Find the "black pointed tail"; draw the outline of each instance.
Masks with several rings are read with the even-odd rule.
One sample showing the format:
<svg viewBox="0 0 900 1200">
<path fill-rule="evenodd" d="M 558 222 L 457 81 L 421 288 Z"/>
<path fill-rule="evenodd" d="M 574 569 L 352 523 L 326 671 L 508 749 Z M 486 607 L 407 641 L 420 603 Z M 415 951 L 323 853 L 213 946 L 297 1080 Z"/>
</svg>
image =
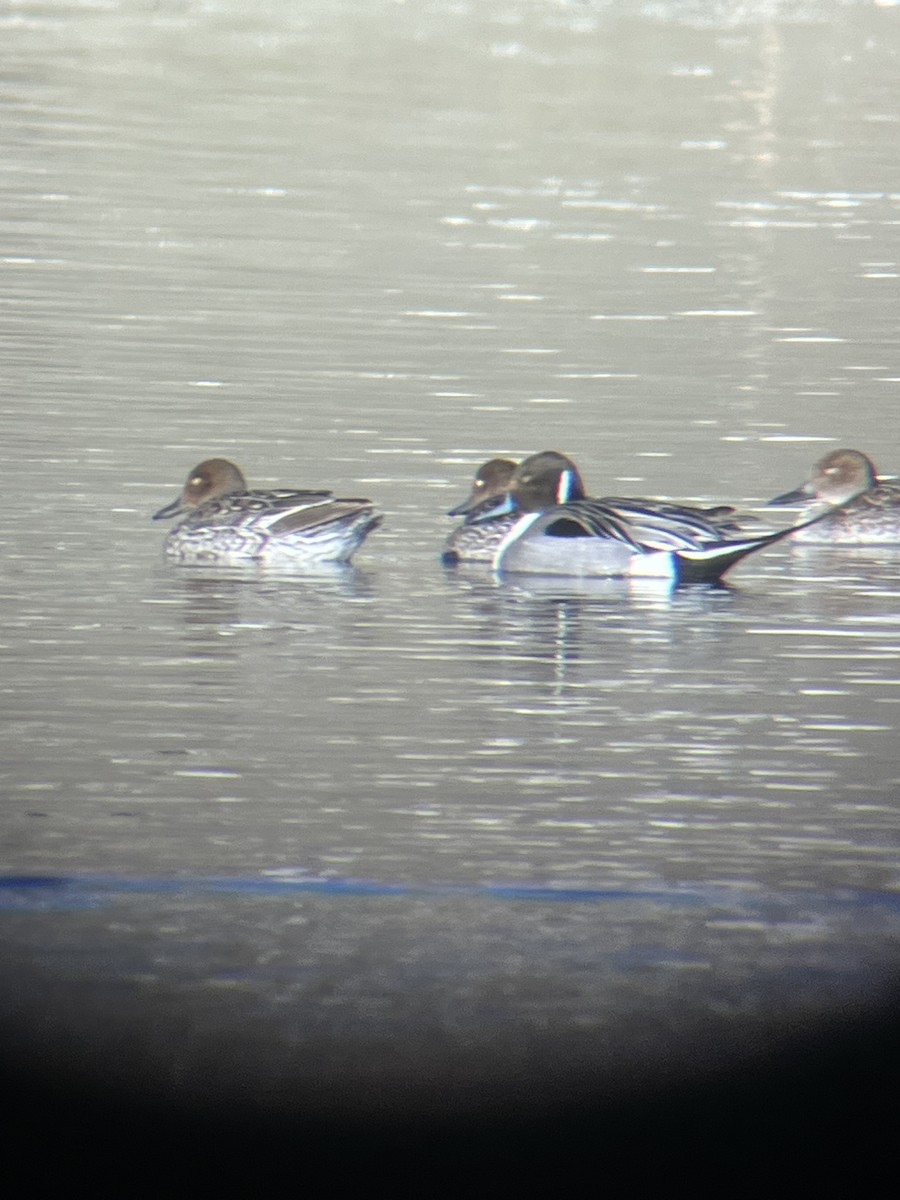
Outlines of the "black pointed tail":
<svg viewBox="0 0 900 1200">
<path fill-rule="evenodd" d="M 678 583 L 718 582 L 729 569 L 746 556 L 782 540 L 800 530 L 808 527 L 833 514 L 839 506 L 834 506 L 819 514 L 781 530 L 761 537 L 724 541 L 710 548 L 695 551 L 681 550 L 677 552 Z"/>
</svg>

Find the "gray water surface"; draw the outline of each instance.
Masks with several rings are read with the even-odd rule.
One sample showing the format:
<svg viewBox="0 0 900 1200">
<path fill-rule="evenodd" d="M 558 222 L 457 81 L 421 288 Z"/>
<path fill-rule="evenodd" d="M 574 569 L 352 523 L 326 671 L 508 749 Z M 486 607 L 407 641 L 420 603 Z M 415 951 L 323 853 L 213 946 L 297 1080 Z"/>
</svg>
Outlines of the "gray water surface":
<svg viewBox="0 0 900 1200">
<path fill-rule="evenodd" d="M 1 16 L 4 108 L 0 130 L 3 544 L 0 810 L 3 1012 L 15 1043 L 109 1085 L 140 1070 L 166 1096 L 196 1097 L 241 1079 L 245 1095 L 315 1079 L 324 1092 L 385 1078 L 454 1095 L 518 1069 L 553 1076 L 596 1063 L 616 1081 L 637 1063 L 703 1058 L 704 1036 L 736 1047 L 754 1021 L 800 1025 L 874 995 L 897 968 L 900 757 L 897 736 L 900 551 L 776 547 L 739 564 L 722 590 L 508 579 L 439 564 L 448 518 L 482 459 L 555 447 L 576 455 L 592 491 L 735 503 L 750 510 L 798 483 L 825 450 L 850 444 L 897 471 L 898 11 L 892 4 L 725 5 L 357 3 L 24 3 Z M 319 487 L 372 498 L 387 517 L 348 569 L 299 577 L 167 567 L 152 515 L 209 454 L 232 456 L 256 485 Z"/>
</svg>

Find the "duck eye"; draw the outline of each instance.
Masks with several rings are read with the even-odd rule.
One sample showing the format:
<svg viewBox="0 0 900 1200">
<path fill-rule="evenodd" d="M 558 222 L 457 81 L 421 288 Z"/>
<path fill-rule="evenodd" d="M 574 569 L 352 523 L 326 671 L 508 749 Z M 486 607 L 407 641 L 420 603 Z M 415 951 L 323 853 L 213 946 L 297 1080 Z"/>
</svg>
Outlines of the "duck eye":
<svg viewBox="0 0 900 1200">
<path fill-rule="evenodd" d="M 204 482 L 204 478 L 198 475 L 190 479 L 189 484 L 190 486 L 197 487 L 201 486 Z"/>
</svg>

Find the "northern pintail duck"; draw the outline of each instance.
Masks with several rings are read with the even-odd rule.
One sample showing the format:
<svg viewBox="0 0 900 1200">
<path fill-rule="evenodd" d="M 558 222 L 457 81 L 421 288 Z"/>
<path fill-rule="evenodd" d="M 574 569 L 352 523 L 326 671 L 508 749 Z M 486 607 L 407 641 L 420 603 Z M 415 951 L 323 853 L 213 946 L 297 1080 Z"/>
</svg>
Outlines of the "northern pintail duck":
<svg viewBox="0 0 900 1200">
<path fill-rule="evenodd" d="M 809 543 L 865 545 L 880 544 L 900 544 L 900 482 L 879 479 L 873 462 L 864 454 L 855 450 L 843 449 L 831 452 L 814 464 L 808 479 L 798 487 L 769 501 L 769 505 L 808 504 L 813 501 L 818 505 L 841 506 L 837 511 L 828 512 L 827 508 L 819 521 L 795 533 L 792 540 Z"/>
<path fill-rule="evenodd" d="M 731 507 L 701 508 L 652 500 L 625 498 L 591 499 L 585 496 L 580 474 L 571 459 L 554 451 L 545 451 L 523 460 L 511 479 L 506 503 L 520 515 L 494 552 L 493 565 L 498 572 L 593 577 L 645 577 L 669 579 L 673 582 L 716 582 L 740 559 L 789 535 L 793 528 L 762 535 L 742 534 Z"/>
<path fill-rule="evenodd" d="M 442 556 L 444 563 L 451 564 L 463 561 L 492 562 L 497 547 L 518 519 L 518 514 L 504 512 L 486 519 L 478 519 L 492 511 L 505 496 L 517 464 L 510 459 L 494 458 L 483 464 L 477 469 L 469 496 L 461 503 L 448 512 L 448 516 L 465 516 L 465 521 L 452 532 L 445 541 Z"/>
<path fill-rule="evenodd" d="M 286 489 L 250 490 L 240 469 L 227 459 L 215 458 L 204 461 L 190 472 L 179 497 L 154 515 L 155 520 L 187 514 L 169 533 L 163 547 L 167 558 L 184 565 L 243 565 L 252 564 L 288 567 L 347 562 L 369 532 L 383 521 L 368 499 L 337 499 L 328 491 Z"/>
</svg>

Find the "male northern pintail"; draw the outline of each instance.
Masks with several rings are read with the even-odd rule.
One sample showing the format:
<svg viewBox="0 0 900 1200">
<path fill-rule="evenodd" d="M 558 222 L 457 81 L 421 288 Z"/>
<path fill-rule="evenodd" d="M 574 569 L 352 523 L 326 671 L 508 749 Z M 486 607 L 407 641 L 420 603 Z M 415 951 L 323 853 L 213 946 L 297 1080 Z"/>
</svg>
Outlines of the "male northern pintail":
<svg viewBox="0 0 900 1200">
<path fill-rule="evenodd" d="M 815 524 L 802 529 L 793 535 L 794 540 L 810 543 L 863 545 L 882 544 L 900 544 L 900 482 L 879 479 L 874 464 L 865 454 L 855 450 L 842 449 L 831 452 L 814 465 L 807 481 L 793 490 L 769 501 L 769 505 L 804 504 L 814 502 L 828 506 L 842 505 L 837 511 L 829 512 L 827 508 Z"/>
<path fill-rule="evenodd" d="M 506 512 L 484 519 L 505 496 L 517 464 L 510 459 L 494 458 L 477 469 L 469 496 L 461 503 L 448 512 L 448 516 L 465 516 L 465 522 L 456 528 L 446 539 L 442 553 L 442 560 L 448 564 L 464 561 L 491 562 L 500 543 L 518 519 L 518 514 Z"/>
<path fill-rule="evenodd" d="M 336 499 L 331 492 L 293 489 L 250 490 L 240 469 L 228 460 L 215 458 L 204 461 L 191 471 L 178 498 L 155 514 L 154 520 L 187 514 L 169 533 L 163 546 L 166 557 L 183 565 L 241 565 L 254 564 L 288 567 L 347 562 L 369 532 L 383 521 L 368 499 Z"/>
<path fill-rule="evenodd" d="M 678 582 L 716 582 L 744 556 L 787 537 L 792 528 L 762 535 L 742 533 L 730 507 L 702 508 L 652 500 L 625 498 L 587 499 L 579 471 L 570 458 L 555 451 L 545 451 L 523 460 L 511 479 L 505 504 L 520 515 L 494 552 L 493 565 L 498 572 L 591 577 L 617 577 L 634 576 L 669 579 Z"/>
<path fill-rule="evenodd" d="M 463 561 L 493 562 L 498 547 L 523 513 L 515 501 L 507 498 L 517 464 L 507 459 L 492 459 L 478 468 L 469 497 L 449 512 L 449 516 L 466 515 L 465 523 L 452 532 L 445 543 L 442 556 L 444 562 L 450 564 Z M 586 490 L 580 472 L 572 460 L 552 452 L 543 452 L 542 457 L 551 467 L 542 478 L 529 474 L 528 486 L 532 492 L 532 502 L 547 509 L 566 498 L 585 498 Z M 695 515 L 700 512 L 705 520 L 715 523 L 720 532 L 741 534 L 742 530 L 734 516 L 734 509 L 727 506 L 700 509 L 663 502 L 607 497 L 600 502 L 627 511 L 643 511 L 648 504 L 654 504 L 658 511 Z"/>
</svg>

